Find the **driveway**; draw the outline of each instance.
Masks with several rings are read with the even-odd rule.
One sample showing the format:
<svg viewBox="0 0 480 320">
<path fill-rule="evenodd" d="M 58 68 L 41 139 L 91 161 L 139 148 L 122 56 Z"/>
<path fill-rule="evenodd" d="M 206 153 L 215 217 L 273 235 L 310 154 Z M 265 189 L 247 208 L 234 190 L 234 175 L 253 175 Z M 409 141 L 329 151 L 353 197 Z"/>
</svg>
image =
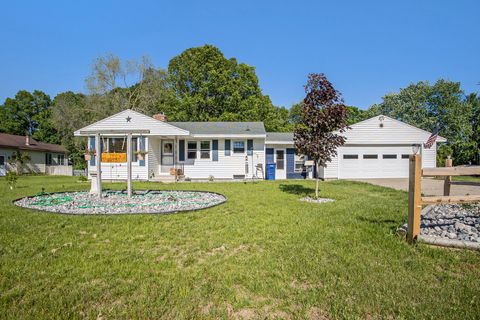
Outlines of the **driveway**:
<svg viewBox="0 0 480 320">
<path fill-rule="evenodd" d="M 390 178 L 392 179 L 368 179 L 354 180 L 357 181 L 364 182 L 372 184 L 395 189 L 400 190 L 408 191 L 408 178 L 400 178 L 396 179 Z M 468 195 L 466 194 L 480 195 L 480 183 L 468 182 L 462 182 L 460 185 L 459 182 L 452 182 L 450 195 Z M 422 193 L 425 195 L 443 195 L 443 187 L 444 183 L 443 180 L 434 179 L 430 178 L 423 178 L 422 181 Z"/>
</svg>

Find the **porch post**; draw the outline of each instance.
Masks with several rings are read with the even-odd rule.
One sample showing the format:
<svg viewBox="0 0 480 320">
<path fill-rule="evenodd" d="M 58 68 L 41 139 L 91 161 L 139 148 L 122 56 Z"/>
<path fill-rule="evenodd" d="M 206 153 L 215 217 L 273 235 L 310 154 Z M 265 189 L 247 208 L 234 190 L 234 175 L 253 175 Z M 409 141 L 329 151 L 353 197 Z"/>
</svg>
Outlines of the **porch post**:
<svg viewBox="0 0 480 320">
<path fill-rule="evenodd" d="M 127 191 L 128 197 L 132 197 L 132 133 L 128 133 L 127 138 Z"/>
<path fill-rule="evenodd" d="M 95 138 L 96 159 L 97 182 L 98 196 L 100 199 L 102 196 L 102 185 L 101 178 L 102 180 L 101 167 L 101 141 L 101 137 L 100 133 L 96 133 Z"/>
</svg>

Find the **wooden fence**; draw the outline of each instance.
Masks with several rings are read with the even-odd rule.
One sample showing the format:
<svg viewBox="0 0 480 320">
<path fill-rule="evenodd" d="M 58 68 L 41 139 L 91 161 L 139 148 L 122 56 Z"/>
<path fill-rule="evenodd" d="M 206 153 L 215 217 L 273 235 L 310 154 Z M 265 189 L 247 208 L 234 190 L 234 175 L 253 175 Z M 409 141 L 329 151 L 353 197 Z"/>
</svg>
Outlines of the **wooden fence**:
<svg viewBox="0 0 480 320">
<path fill-rule="evenodd" d="M 452 176 L 480 175 L 480 166 L 456 167 L 452 167 L 452 160 L 447 158 L 445 167 L 433 168 L 426 168 L 422 169 L 421 160 L 421 156 L 417 154 L 415 155 L 410 155 L 409 161 L 409 191 L 408 200 L 407 241 L 412 244 L 417 238 L 420 233 L 421 210 L 423 205 L 453 203 L 463 203 L 480 202 L 480 195 L 451 196 L 450 191 L 452 183 Z M 443 196 L 422 196 L 421 187 L 421 177 L 444 177 L 444 192 Z"/>
</svg>

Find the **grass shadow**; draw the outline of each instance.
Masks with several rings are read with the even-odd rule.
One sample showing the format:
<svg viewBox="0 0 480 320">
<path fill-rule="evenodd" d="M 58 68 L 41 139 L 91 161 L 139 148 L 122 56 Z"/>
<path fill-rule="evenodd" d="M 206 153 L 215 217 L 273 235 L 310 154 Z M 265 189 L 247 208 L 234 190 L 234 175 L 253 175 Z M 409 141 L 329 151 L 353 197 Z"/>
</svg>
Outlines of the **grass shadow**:
<svg viewBox="0 0 480 320">
<path fill-rule="evenodd" d="M 305 196 L 313 194 L 315 190 L 313 188 L 309 188 L 298 184 L 291 184 L 293 185 L 287 184 L 279 184 L 279 189 L 284 192 L 292 194 L 297 195 Z"/>
<path fill-rule="evenodd" d="M 401 225 L 402 224 L 393 219 L 387 219 L 389 218 L 384 219 L 380 218 L 368 218 L 363 216 L 359 216 L 358 215 L 357 220 L 371 224 L 388 227 L 389 230 L 393 232 L 397 232 L 396 231 Z"/>
</svg>

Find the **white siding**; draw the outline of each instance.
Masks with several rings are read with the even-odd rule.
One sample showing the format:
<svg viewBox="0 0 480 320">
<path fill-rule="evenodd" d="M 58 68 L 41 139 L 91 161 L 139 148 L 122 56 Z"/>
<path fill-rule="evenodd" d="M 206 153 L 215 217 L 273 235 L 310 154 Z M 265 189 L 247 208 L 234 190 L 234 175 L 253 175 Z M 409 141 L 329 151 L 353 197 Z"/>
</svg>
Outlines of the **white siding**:
<svg viewBox="0 0 480 320">
<path fill-rule="evenodd" d="M 346 131 L 343 135 L 347 138 L 345 146 L 338 148 L 338 156 L 334 157 L 330 163 L 323 170 L 320 170 L 320 178 L 329 179 L 342 178 L 342 173 L 339 173 L 339 160 L 339 156 L 342 156 L 346 148 L 358 146 L 363 146 L 367 150 L 373 150 L 378 149 L 379 154 L 383 150 L 388 150 L 383 148 L 389 148 L 396 153 L 401 154 L 407 149 L 411 150 L 411 144 L 422 144 L 422 167 L 436 167 L 436 144 L 430 149 L 424 149 L 423 144 L 429 138 L 430 133 L 402 122 L 386 117 L 381 122 L 378 116 L 373 118 L 351 125 L 351 129 Z M 384 173 L 383 177 L 395 176 L 392 172 L 387 172 L 388 170 Z M 441 142 L 446 140 L 440 136 L 436 141 Z M 405 176 L 401 173 L 397 174 L 397 176 Z M 368 174 L 363 176 L 367 178 Z"/>
<path fill-rule="evenodd" d="M 76 131 L 75 134 L 77 136 L 81 135 L 79 131 L 109 130 L 142 130 L 146 129 L 150 130 L 150 135 L 163 135 L 167 136 L 178 135 L 187 135 L 188 131 L 178 128 L 166 123 L 132 110 L 126 110 L 110 117 L 106 118 L 88 126 Z M 128 117 L 131 121 L 126 121 Z"/>
<path fill-rule="evenodd" d="M 148 144 L 147 142 L 149 152 L 148 153 L 148 168 L 149 178 L 153 176 L 153 177 L 157 177 L 159 175 L 160 155 L 160 145 L 161 139 L 157 137 L 149 137 L 148 139 L 147 137 Z"/>
<path fill-rule="evenodd" d="M 24 173 L 45 173 L 45 152 L 27 151 L 21 150 L 21 152 L 26 153 L 30 156 L 30 160 L 24 165 L 23 170 Z M 9 165 L 9 161 L 12 155 L 16 151 L 13 149 L 0 149 L 0 155 L 5 155 L 6 169 L 8 171 L 14 171 L 16 170 L 15 166 Z"/>
<path fill-rule="evenodd" d="M 429 138 L 430 133 L 402 122 L 392 119 L 388 117 L 384 117 L 384 120 L 380 122 L 379 117 L 374 117 L 350 126 L 352 130 L 348 130 L 343 134 L 347 139 L 346 144 L 403 144 L 424 143 Z M 437 141 L 445 141 L 440 136 Z"/>
<path fill-rule="evenodd" d="M 245 153 L 241 154 L 233 154 L 233 141 L 237 139 L 231 139 L 231 146 L 232 150 L 230 156 L 225 156 L 225 139 L 218 139 L 218 161 L 214 161 L 211 159 L 206 159 L 186 160 L 184 163 L 185 176 L 192 179 L 207 179 L 210 175 L 217 179 L 232 179 L 234 175 L 246 175 L 247 178 L 252 177 L 252 173 L 255 173 L 254 169 L 257 164 L 262 164 L 263 168 L 265 163 L 264 143 L 264 139 L 253 139 L 253 156 L 248 156 L 248 163 L 249 171 L 247 175 L 245 172 L 245 157 L 247 154 L 247 139 L 238 139 L 239 140 L 245 140 Z M 204 140 L 206 139 L 186 139 L 185 144 L 187 147 L 187 141 Z M 253 162 L 253 169 L 252 166 L 252 160 Z M 185 151 L 185 157 L 187 154 Z"/>
<path fill-rule="evenodd" d="M 321 175 L 319 176 L 320 178 L 329 179 L 337 178 L 338 176 L 338 152 L 336 156 L 332 158 L 332 161 L 327 164 L 323 171 L 323 176 Z M 320 175 L 322 172 L 322 170 L 320 170 Z M 336 151 L 339 152 L 340 152 L 340 150 Z"/>
</svg>

